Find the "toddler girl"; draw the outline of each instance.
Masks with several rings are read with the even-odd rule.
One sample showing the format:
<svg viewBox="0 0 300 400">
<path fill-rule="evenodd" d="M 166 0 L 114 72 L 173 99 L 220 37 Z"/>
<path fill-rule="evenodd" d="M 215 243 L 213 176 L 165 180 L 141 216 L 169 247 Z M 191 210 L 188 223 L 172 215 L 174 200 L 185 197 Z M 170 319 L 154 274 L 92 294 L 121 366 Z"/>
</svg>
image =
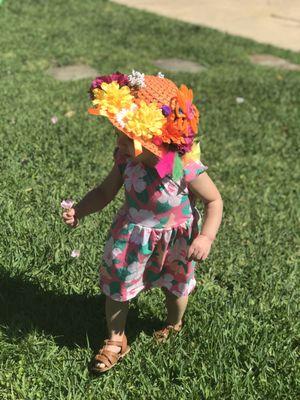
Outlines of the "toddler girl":
<svg viewBox="0 0 300 400">
<path fill-rule="evenodd" d="M 125 189 L 125 202 L 113 221 L 105 247 L 103 259 L 100 269 L 100 287 L 106 298 L 106 316 L 108 331 L 108 339 L 93 360 L 92 367 L 93 372 L 103 372 L 113 367 L 130 350 L 124 333 L 128 309 L 128 302 L 142 291 L 155 287 L 163 288 L 166 299 L 167 317 L 165 326 L 154 334 L 158 341 L 165 340 L 171 331 L 180 332 L 189 295 L 195 288 L 194 268 L 196 262 L 207 258 L 221 222 L 222 214 L 222 199 L 216 187 L 205 171 L 206 167 L 200 162 L 200 149 L 196 139 L 199 114 L 193 103 L 193 91 L 183 85 L 179 88 L 161 74 L 149 76 L 134 71 L 130 76 L 119 73 L 96 78 L 90 88 L 94 107 L 88 110 L 91 114 L 106 116 L 117 130 L 117 146 L 114 153 L 114 166 L 101 185 L 91 191 L 74 207 L 63 213 L 64 220 L 69 226 L 76 227 L 80 219 L 92 213 L 100 211 L 112 201 L 123 185 Z M 202 199 L 205 207 L 205 215 L 201 230 L 199 226 L 199 215 L 195 207 L 196 198 Z"/>
</svg>

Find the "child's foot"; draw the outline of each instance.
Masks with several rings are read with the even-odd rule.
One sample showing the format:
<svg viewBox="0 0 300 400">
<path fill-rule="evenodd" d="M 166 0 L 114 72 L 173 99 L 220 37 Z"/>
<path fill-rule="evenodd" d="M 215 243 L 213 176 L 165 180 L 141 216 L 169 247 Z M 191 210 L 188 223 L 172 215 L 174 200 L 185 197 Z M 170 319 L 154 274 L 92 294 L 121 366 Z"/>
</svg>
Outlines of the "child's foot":
<svg viewBox="0 0 300 400">
<path fill-rule="evenodd" d="M 159 342 L 164 342 L 169 336 L 171 332 L 173 333 L 177 333 L 181 331 L 183 324 L 183 322 L 181 321 L 177 324 L 166 324 L 166 326 L 160 330 L 154 332 L 154 336 L 158 343 Z"/>
<path fill-rule="evenodd" d="M 103 351 L 109 351 L 116 354 L 119 354 L 121 350 L 121 347 L 119 346 L 110 345 L 106 345 L 101 349 L 99 351 L 100 355 L 102 351 L 103 354 Z M 96 364 L 95 362 L 95 366 L 100 369 L 103 369 L 107 366 L 103 363 L 101 363 L 97 362 Z"/>
<path fill-rule="evenodd" d="M 122 341 L 104 340 L 105 344 L 99 351 L 97 355 L 93 358 L 91 370 L 94 372 L 104 372 L 110 369 L 115 365 L 130 351 L 130 347 L 127 344 L 127 339 L 124 334 Z"/>
</svg>

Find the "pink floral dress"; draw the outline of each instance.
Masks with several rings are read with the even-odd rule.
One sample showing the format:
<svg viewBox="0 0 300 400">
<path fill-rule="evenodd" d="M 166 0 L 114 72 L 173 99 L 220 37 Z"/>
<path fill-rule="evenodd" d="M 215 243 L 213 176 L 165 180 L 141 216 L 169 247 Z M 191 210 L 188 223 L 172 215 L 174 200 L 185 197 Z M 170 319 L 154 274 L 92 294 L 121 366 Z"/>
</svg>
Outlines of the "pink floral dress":
<svg viewBox="0 0 300 400">
<path fill-rule="evenodd" d="M 155 169 L 133 161 L 121 154 L 117 148 L 114 153 L 114 157 L 124 181 L 125 193 L 125 203 L 118 212 L 112 224 L 104 250 L 103 262 L 100 268 L 100 287 L 104 294 L 117 301 L 126 301 L 135 297 L 140 291 L 156 287 L 164 287 L 178 297 L 188 295 L 194 288 L 196 284 L 194 274 L 195 262 L 187 259 L 188 247 L 199 232 L 199 214 L 194 205 L 195 200 L 192 194 L 188 189 L 188 184 L 207 169 L 201 162 L 192 161 L 185 166 L 183 179 L 175 182 L 168 176 L 161 179 Z"/>
</svg>

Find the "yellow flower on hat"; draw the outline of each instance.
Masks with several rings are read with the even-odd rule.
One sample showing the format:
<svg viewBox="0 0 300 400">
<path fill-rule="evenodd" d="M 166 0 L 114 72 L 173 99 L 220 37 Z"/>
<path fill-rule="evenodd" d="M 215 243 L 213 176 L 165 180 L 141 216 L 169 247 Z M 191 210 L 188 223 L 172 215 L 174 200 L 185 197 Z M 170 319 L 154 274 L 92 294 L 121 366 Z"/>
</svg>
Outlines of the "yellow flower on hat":
<svg viewBox="0 0 300 400">
<path fill-rule="evenodd" d="M 154 136 L 160 136 L 162 133 L 162 128 L 165 122 L 165 118 L 161 110 L 158 106 L 156 102 L 154 102 L 148 105 L 145 101 L 142 100 L 139 105 L 138 109 L 133 112 L 129 112 L 126 116 L 127 121 L 126 125 L 126 129 L 131 132 L 135 134 L 137 137 L 141 137 L 145 140 L 149 140 Z"/>
<path fill-rule="evenodd" d="M 122 109 L 131 107 L 134 97 L 131 95 L 129 86 L 124 86 L 120 87 L 116 80 L 110 83 L 105 83 L 104 81 L 101 85 L 101 89 L 97 88 L 93 90 L 94 98 L 93 103 L 97 108 L 99 112 L 99 115 L 107 116 L 109 114 L 115 114 L 121 111 Z"/>
</svg>

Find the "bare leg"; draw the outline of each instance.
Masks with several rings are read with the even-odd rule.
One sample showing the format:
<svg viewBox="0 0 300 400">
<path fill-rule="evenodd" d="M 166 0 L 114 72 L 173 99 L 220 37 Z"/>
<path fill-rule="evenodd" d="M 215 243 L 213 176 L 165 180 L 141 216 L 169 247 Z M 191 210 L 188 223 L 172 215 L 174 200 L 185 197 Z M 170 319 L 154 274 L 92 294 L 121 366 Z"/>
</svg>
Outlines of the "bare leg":
<svg viewBox="0 0 300 400">
<path fill-rule="evenodd" d="M 119 302 L 113 300 L 107 296 L 106 299 L 106 303 L 105 307 L 106 311 L 106 319 L 107 323 L 108 335 L 109 339 L 115 341 L 122 341 L 125 330 L 126 323 L 129 305 L 129 302 Z M 107 345 L 106 349 L 113 352 L 119 353 L 122 347 Z M 98 363 L 98 367 L 103 368 L 106 366 L 102 363 Z"/>
<path fill-rule="evenodd" d="M 186 309 L 188 302 L 188 297 L 190 296 L 186 296 L 178 297 L 168 291 L 167 289 L 163 288 L 163 290 L 165 294 L 166 305 L 167 311 L 167 324 L 173 325 L 176 329 L 177 328 L 182 324 L 182 319 Z"/>
<path fill-rule="evenodd" d="M 122 302 L 113 300 L 107 296 L 106 299 L 106 303 L 105 307 L 106 311 L 106 316 L 109 339 L 114 340 L 122 340 L 123 334 L 124 334 L 127 317 L 129 305 L 129 302 Z"/>
</svg>

